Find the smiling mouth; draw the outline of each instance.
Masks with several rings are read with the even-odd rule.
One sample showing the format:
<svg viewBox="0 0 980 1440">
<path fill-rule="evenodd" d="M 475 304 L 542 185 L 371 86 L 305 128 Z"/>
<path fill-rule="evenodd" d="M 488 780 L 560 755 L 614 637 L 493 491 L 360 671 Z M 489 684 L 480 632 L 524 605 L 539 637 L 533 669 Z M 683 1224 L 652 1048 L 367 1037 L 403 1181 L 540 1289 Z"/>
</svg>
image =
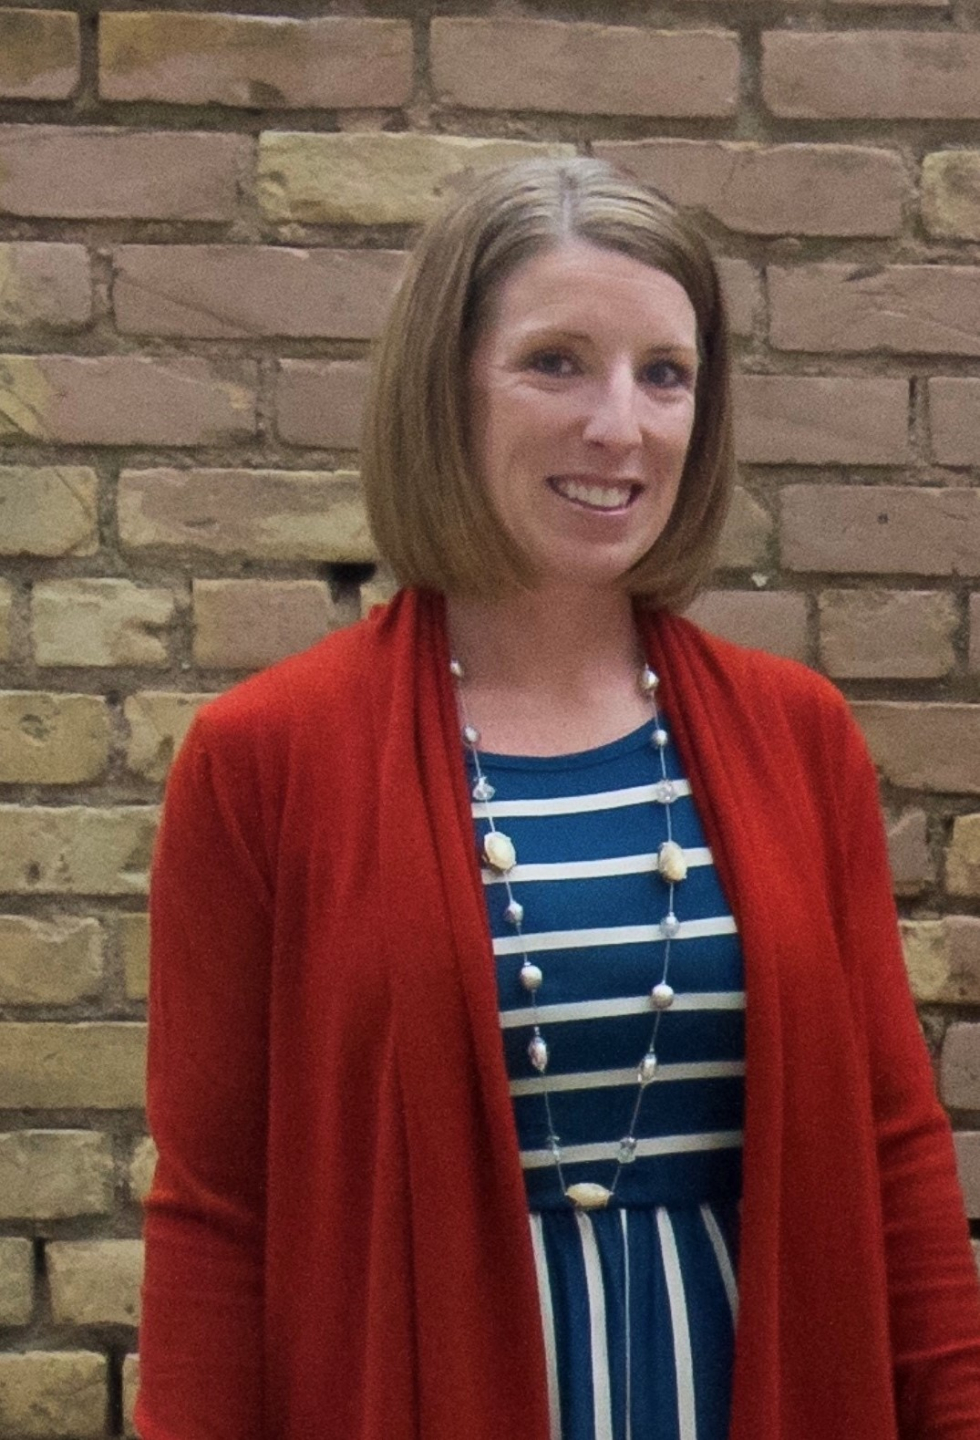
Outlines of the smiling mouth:
<svg viewBox="0 0 980 1440">
<path fill-rule="evenodd" d="M 612 483 L 600 483 L 582 478 L 555 476 L 548 479 L 549 487 L 562 497 L 580 506 L 591 510 L 607 512 L 625 510 L 641 491 L 641 486 L 632 482 Z"/>
</svg>

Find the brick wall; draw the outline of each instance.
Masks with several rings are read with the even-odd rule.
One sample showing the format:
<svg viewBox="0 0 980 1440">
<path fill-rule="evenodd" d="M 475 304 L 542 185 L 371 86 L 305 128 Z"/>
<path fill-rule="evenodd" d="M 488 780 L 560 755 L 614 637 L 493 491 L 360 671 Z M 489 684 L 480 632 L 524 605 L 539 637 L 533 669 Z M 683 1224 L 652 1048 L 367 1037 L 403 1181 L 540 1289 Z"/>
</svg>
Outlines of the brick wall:
<svg viewBox="0 0 980 1440">
<path fill-rule="evenodd" d="M 145 878 L 166 768 L 200 701 L 247 673 L 351 621 L 381 592 L 358 491 L 355 445 L 367 357 L 415 226 L 467 169 L 528 153 L 590 151 L 620 161 L 703 215 L 721 257 L 739 347 L 738 442 L 743 471 L 715 585 L 696 608 L 708 626 L 822 667 L 849 693 L 880 767 L 912 978 L 958 1138 L 969 1210 L 980 1218 L 980 207 L 980 4 L 975 0 L 697 0 L 545 3 L 285 0 L 276 15 L 224 13 L 208 2 L 133 12 L 82 0 L 74 11 L 0 5 L 0 1044 L 0 1434 L 17 1438 L 121 1435 L 132 1400 L 139 1267 L 139 1201 L 154 1162 L 140 1110 L 146 985 Z"/>
</svg>

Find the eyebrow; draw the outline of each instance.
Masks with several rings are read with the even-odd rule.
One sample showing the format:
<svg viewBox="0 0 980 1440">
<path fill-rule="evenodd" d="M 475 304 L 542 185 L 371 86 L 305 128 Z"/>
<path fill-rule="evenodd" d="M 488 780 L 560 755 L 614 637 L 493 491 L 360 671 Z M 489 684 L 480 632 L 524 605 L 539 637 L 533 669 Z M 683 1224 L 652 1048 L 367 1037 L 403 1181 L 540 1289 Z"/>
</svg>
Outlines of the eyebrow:
<svg viewBox="0 0 980 1440">
<path fill-rule="evenodd" d="M 592 343 L 592 337 L 586 333 L 545 325 L 538 327 L 529 327 L 521 336 L 522 343 L 568 340 Z M 669 357 L 683 357 L 691 363 L 697 363 L 700 357 L 700 349 L 669 341 L 653 341 L 648 348 L 648 354 Z"/>
</svg>

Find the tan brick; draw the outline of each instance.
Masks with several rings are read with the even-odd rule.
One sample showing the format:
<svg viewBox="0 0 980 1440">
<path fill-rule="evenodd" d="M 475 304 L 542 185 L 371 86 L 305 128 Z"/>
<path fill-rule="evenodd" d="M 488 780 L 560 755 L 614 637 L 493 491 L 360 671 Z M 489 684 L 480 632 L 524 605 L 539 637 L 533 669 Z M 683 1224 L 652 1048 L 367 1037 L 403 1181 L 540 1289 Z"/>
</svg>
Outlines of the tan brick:
<svg viewBox="0 0 980 1440">
<path fill-rule="evenodd" d="M 0 330 L 19 330 L 33 328 L 60 331 L 75 330 L 89 323 L 93 312 L 92 284 L 88 256 L 83 245 L 57 243 L 12 242 L 0 244 Z M 3 62 L 2 39 L 0 34 L 0 67 Z M 0 29 L 4 13 L 0 11 Z"/>
<path fill-rule="evenodd" d="M 956 1132 L 953 1137 L 961 1186 L 967 1215 L 971 1217 L 980 1217 L 980 1133 L 972 1132 Z"/>
<path fill-rule="evenodd" d="M 761 302 L 761 285 L 758 273 L 749 262 L 731 257 L 716 257 L 716 264 L 720 277 L 730 331 L 734 336 L 747 337 L 753 333 L 755 317 Z"/>
<path fill-rule="evenodd" d="M 281 439 L 294 445 L 354 449 L 359 447 L 364 402 L 370 367 L 363 361 L 285 359 L 280 362 L 276 388 L 276 429 Z"/>
<path fill-rule="evenodd" d="M 131 581 L 118 579 L 79 579 L 44 582 L 33 587 L 32 612 L 36 659 L 40 666 L 120 666 L 163 667 L 169 663 L 165 632 L 175 618 L 175 599 L 169 590 L 139 586 Z"/>
<path fill-rule="evenodd" d="M 108 129 L 54 125 L 0 125 L 0 214 L 61 218 L 121 218 L 200 221 L 233 220 L 238 206 L 237 178 L 250 159 L 252 144 L 249 136 L 164 130 L 156 132 L 132 128 Z"/>
<path fill-rule="evenodd" d="M 704 592 L 694 603 L 689 612 L 690 618 L 706 629 L 727 639 L 776 654 L 802 660 L 807 656 L 807 624 L 806 599 L 803 595 L 787 592 L 721 591 Z"/>
<path fill-rule="evenodd" d="M 123 806 L 101 809 L 84 806 L 41 807 L 0 805 L 0 891 L 18 894 L 52 893 L 102 895 L 138 895 L 147 892 L 147 875 L 158 816 L 156 806 Z"/>
<path fill-rule="evenodd" d="M 103 12 L 100 18 L 100 95 L 115 101 L 150 100 L 176 104 L 221 105 L 261 109 L 401 107 L 412 92 L 413 44 L 410 24 L 403 20 L 334 17 L 305 20 L 225 14 L 152 11 L 148 12 Z"/>
<path fill-rule="evenodd" d="M 969 667 L 972 672 L 980 671 L 980 595 L 974 593 L 970 598 L 970 610 Z"/>
<path fill-rule="evenodd" d="M 108 1363 L 104 1355 L 80 1351 L 30 1351 L 25 1353 L 0 1355 L 0 1433 L 22 1440 L 95 1440 L 106 1433 Z"/>
<path fill-rule="evenodd" d="M 946 1032 L 942 1046 L 940 1077 L 941 1095 L 944 1105 L 955 1109 L 980 1110 L 980 1025 L 960 1023 L 951 1025 Z"/>
<path fill-rule="evenodd" d="M 774 527 L 771 517 L 762 505 L 743 487 L 736 487 L 719 546 L 717 564 L 721 569 L 754 569 L 764 564 Z"/>
<path fill-rule="evenodd" d="M 48 1242 L 46 1252 L 53 1317 L 56 1323 L 80 1325 L 137 1325 L 139 1318 L 139 1291 L 142 1273 L 143 1243 L 136 1239 L 101 1240 Z"/>
<path fill-rule="evenodd" d="M 883 30 L 795 33 L 783 29 L 762 35 L 762 92 L 765 103 L 775 115 L 814 119 L 966 119 L 980 116 L 980 92 L 975 81 L 980 65 L 980 35 L 957 32 Z"/>
<path fill-rule="evenodd" d="M 647 115 L 667 117 L 724 116 L 734 114 L 738 103 L 739 47 L 737 35 L 717 30 L 664 31 L 621 25 L 569 24 L 554 20 L 450 18 L 436 17 L 431 25 L 431 56 L 433 83 L 439 102 L 468 109 L 500 109 L 591 114 Z"/>
<path fill-rule="evenodd" d="M 819 264 L 794 268 L 770 267 L 768 272 L 771 316 L 770 341 L 779 350 L 980 355 L 980 268 L 966 265 L 873 265 Z"/>
<path fill-rule="evenodd" d="M 980 793 L 980 705 L 955 703 L 857 702 L 852 708 L 864 733 L 876 763 L 886 779 L 893 784 L 911 789 L 970 794 Z"/>
<path fill-rule="evenodd" d="M 72 1004 L 99 994 L 103 979 L 102 934 L 99 924 L 93 919 L 64 916 L 54 920 L 39 920 L 28 916 L 2 915 L 0 919 L 0 1004 L 11 1005 Z"/>
<path fill-rule="evenodd" d="M 908 809 L 889 821 L 887 827 L 889 861 L 892 873 L 894 890 L 897 895 L 912 895 L 919 892 L 933 880 L 934 873 L 928 847 L 926 814 L 920 809 Z"/>
<path fill-rule="evenodd" d="M 0 439 L 58 441 L 69 444 L 182 446 L 214 444 L 255 434 L 257 367 L 251 362 L 232 360 L 212 361 L 197 357 L 26 355 L 0 354 Z"/>
<path fill-rule="evenodd" d="M 102 777 L 108 763 L 110 736 L 108 709 L 105 700 L 98 696 L 27 691 L 0 691 L 0 784 L 61 784 L 90 782 Z"/>
<path fill-rule="evenodd" d="M 116 920 L 116 932 L 123 965 L 126 997 L 131 1000 L 145 1000 L 148 992 L 149 948 L 148 917 L 145 913 L 119 915 Z"/>
<path fill-rule="evenodd" d="M 572 145 L 412 133 L 321 133 L 270 131 L 260 136 L 256 198 L 264 215 L 271 223 L 298 222 L 310 224 L 415 224 L 427 221 L 452 190 L 478 170 L 541 155 L 571 156 L 576 152 Z"/>
<path fill-rule="evenodd" d="M 171 763 L 198 709 L 214 696 L 214 692 L 196 693 L 143 691 L 127 698 L 124 704 L 124 715 L 129 727 L 129 738 L 126 749 L 127 768 L 147 779 L 158 782 L 165 779 Z"/>
<path fill-rule="evenodd" d="M 113 1206 L 113 1164 L 111 1144 L 106 1135 L 85 1130 L 22 1130 L 0 1135 L 0 1214 L 4 1219 L 53 1220 L 78 1216 L 108 1214 Z M 5 1044 L 0 1050 L 0 1067 L 7 1065 Z M 11 1025 L 10 1029 L 22 1031 L 31 1027 Z M 9 1027 L 5 1025 L 1 1029 L 5 1037 Z"/>
<path fill-rule="evenodd" d="M 928 381 L 928 394 L 932 455 L 939 464 L 956 466 L 972 466 L 980 464 L 980 379 L 964 377 L 935 377 Z"/>
<path fill-rule="evenodd" d="M 377 606 L 386 605 L 398 591 L 398 584 L 394 577 L 382 567 L 378 567 L 373 576 L 359 587 L 360 609 L 360 617 L 365 617 Z"/>
<path fill-rule="evenodd" d="M 956 665 L 952 638 L 959 622 L 954 597 L 944 592 L 862 590 L 824 591 L 819 598 L 821 664 L 831 676 L 845 678 L 940 678 Z"/>
<path fill-rule="evenodd" d="M 130 1354 L 125 1357 L 122 1370 L 123 1392 L 123 1411 L 124 1433 L 125 1437 L 136 1437 L 134 1411 L 139 1385 L 139 1354 Z"/>
<path fill-rule="evenodd" d="M 900 465 L 909 459 L 908 424 L 909 391 L 907 381 L 878 378 L 818 377 L 742 374 L 734 379 L 737 455 L 744 462 L 764 464 L 835 464 Z"/>
<path fill-rule="evenodd" d="M 89 1022 L 70 1024 L 55 1022 L 31 1023 L 7 1022 L 2 1030 L 4 1044 L 0 1050 L 0 1102 L 5 1108 L 42 1109 L 88 1108 L 93 1110 L 140 1109 L 144 1101 L 145 1024 L 122 1022 Z"/>
<path fill-rule="evenodd" d="M 761 145 L 747 142 L 655 139 L 596 143 L 594 153 L 624 167 L 680 205 L 704 211 L 732 231 L 766 235 L 894 235 L 902 226 L 902 201 L 908 187 L 902 161 L 895 151 L 852 145 Z"/>
<path fill-rule="evenodd" d="M 934 489 L 907 486 L 797 485 L 785 487 L 781 493 L 781 534 L 783 563 L 792 570 L 867 573 L 903 572 L 914 575 L 980 575 L 980 491 L 963 488 Z"/>
<path fill-rule="evenodd" d="M 89 467 L 72 466 L 48 467 L 0 466 L 0 553 L 50 556 L 95 554 L 99 547 L 97 502 L 99 476 Z"/>
<path fill-rule="evenodd" d="M 906 963 L 913 993 L 918 1003 L 961 1004 L 975 1005 L 980 1002 L 980 920 L 973 917 L 951 916 L 941 920 L 900 921 Z"/>
<path fill-rule="evenodd" d="M 308 648 L 330 631 L 338 628 L 356 617 L 333 601 L 327 585 L 312 581 L 204 580 L 194 581 L 194 659 L 199 666 L 222 669 L 258 669 L 290 654 Z"/>
<path fill-rule="evenodd" d="M 135 1200 L 141 1203 L 149 1192 L 152 1183 L 157 1157 L 157 1149 L 151 1136 L 144 1136 L 134 1147 L 128 1173 L 130 1193 Z"/>
<path fill-rule="evenodd" d="M 248 339 L 263 335 L 367 339 L 381 328 L 405 262 L 402 252 L 369 248 L 346 250 L 323 247 L 311 250 L 243 245 L 129 245 L 115 251 L 113 296 L 118 330 L 124 333 Z"/>
<path fill-rule="evenodd" d="M 980 150 L 952 150 L 925 155 L 922 164 L 921 187 L 921 206 L 923 223 L 927 231 L 935 236 L 972 240 L 980 239 Z"/>
<path fill-rule="evenodd" d="M 33 1305 L 33 1249 L 30 1239 L 0 1237 L 0 1325 L 21 1326 L 29 1324 Z"/>
<path fill-rule="evenodd" d="M 46 100 L 65 99 L 72 95 L 80 79 L 80 42 L 78 17 L 69 11 L 14 9 L 0 11 L 0 96 L 10 99 Z"/>
<path fill-rule="evenodd" d="M 11 657 L 12 649 L 11 624 L 13 612 L 13 592 L 10 586 L 4 582 L 0 582 L 0 661 L 6 661 Z"/>
<path fill-rule="evenodd" d="M 951 840 L 946 852 L 946 889 L 951 894 L 963 896 L 980 896 L 980 812 L 955 817 Z"/>
<path fill-rule="evenodd" d="M 252 470 L 160 470 L 125 471 L 119 481 L 119 518 L 121 541 L 126 548 L 175 547 L 183 551 L 194 549 L 228 555 L 240 553 L 251 558 L 367 562 L 376 557 L 357 477 L 353 472 L 319 472 Z"/>
</svg>

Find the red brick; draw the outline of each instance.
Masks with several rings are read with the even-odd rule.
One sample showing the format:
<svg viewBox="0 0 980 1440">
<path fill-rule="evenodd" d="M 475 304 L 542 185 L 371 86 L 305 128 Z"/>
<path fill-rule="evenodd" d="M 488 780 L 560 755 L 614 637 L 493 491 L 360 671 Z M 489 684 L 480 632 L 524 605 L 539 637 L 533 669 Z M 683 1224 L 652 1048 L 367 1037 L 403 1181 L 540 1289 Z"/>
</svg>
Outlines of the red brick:
<svg viewBox="0 0 980 1440">
<path fill-rule="evenodd" d="M 0 96 L 12 99 L 48 100 L 68 98 L 74 91 L 80 78 L 79 18 L 69 11 L 14 9 L 0 11 Z"/>
<path fill-rule="evenodd" d="M 980 673 L 980 594 L 973 594 L 970 598 L 970 633 L 969 666 L 971 671 Z"/>
<path fill-rule="evenodd" d="M 903 380 L 845 377 L 808 377 L 743 374 L 735 379 L 736 446 L 740 461 L 765 464 L 812 464 L 843 463 L 873 465 L 901 464 L 909 459 L 908 430 L 908 383 Z"/>
<path fill-rule="evenodd" d="M 194 632 L 194 659 L 198 666 L 217 669 L 250 670 L 266 666 L 292 653 L 308 648 L 328 633 L 356 619 L 358 610 L 333 602 L 328 585 L 313 581 L 199 580 L 193 583 Z"/>
<path fill-rule="evenodd" d="M 735 642 L 795 659 L 805 660 L 808 651 L 806 596 L 790 592 L 716 591 L 706 592 L 699 597 L 689 611 L 690 618 L 707 630 Z"/>
<path fill-rule="evenodd" d="M 187 446 L 216 443 L 256 433 L 256 364 L 237 360 L 211 361 L 196 357 L 26 355 L 0 354 L 0 439 L 59 441 L 70 444 Z"/>
<path fill-rule="evenodd" d="M 953 640 L 958 618 L 954 597 L 944 592 L 928 592 L 861 590 L 826 591 L 819 597 L 821 663 L 830 675 L 842 678 L 898 678 L 921 679 L 943 677 L 956 665 Z"/>
<path fill-rule="evenodd" d="M 105 99 L 121 101 L 148 100 L 181 104 L 213 104 L 263 109 L 400 107 L 408 101 L 412 91 L 413 39 L 408 21 L 351 17 L 299 19 L 159 11 L 103 12 L 100 17 L 100 93 Z"/>
<path fill-rule="evenodd" d="M 253 144 L 248 137 L 226 134 L 33 125 L 0 125 L 0 215 L 70 218 L 118 218 L 217 221 L 233 219 L 237 209 L 237 178 L 249 160 Z"/>
<path fill-rule="evenodd" d="M 980 793 L 980 705 L 954 703 L 856 702 L 852 708 L 865 735 L 875 761 L 885 778 L 895 785 L 915 790 L 970 794 Z"/>
<path fill-rule="evenodd" d="M 928 382 L 929 415 L 931 438 L 931 452 L 937 463 L 954 466 L 969 466 L 980 465 L 980 379 L 963 377 L 936 377 Z"/>
<path fill-rule="evenodd" d="M 980 489 L 922 488 L 906 486 L 798 485 L 785 487 L 781 492 L 783 564 L 794 570 L 854 573 L 906 573 L 916 575 L 980 575 Z"/>
<path fill-rule="evenodd" d="M 404 255 L 397 251 L 370 249 L 338 250 L 323 248 L 309 250 L 243 245 L 122 246 L 115 253 L 114 305 L 118 330 L 125 333 L 244 339 L 264 335 L 366 339 L 379 331 L 404 265 Z"/>
<path fill-rule="evenodd" d="M 15 330 L 35 327 L 51 330 L 72 330 L 88 324 L 92 317 L 92 285 L 88 255 L 84 246 L 74 244 L 14 242 L 0 245 L 0 330 Z"/>
<path fill-rule="evenodd" d="M 747 261 L 730 257 L 716 257 L 716 265 L 719 273 L 731 334 L 738 336 L 750 336 L 753 332 L 755 316 L 760 304 L 761 294 L 760 278 L 754 267 Z"/>
<path fill-rule="evenodd" d="M 733 231 L 767 235 L 894 235 L 902 226 L 902 201 L 908 187 L 902 161 L 895 151 L 850 145 L 785 144 L 768 146 L 741 142 L 668 139 L 594 144 L 595 154 L 623 166 L 682 206 L 701 209 Z"/>
<path fill-rule="evenodd" d="M 883 30 L 797 33 L 772 31 L 762 36 L 762 92 L 765 103 L 775 115 L 815 119 L 866 118 L 889 119 L 963 119 L 980 117 L 980 87 L 976 84 L 980 65 L 980 33 Z"/>
<path fill-rule="evenodd" d="M 290 444 L 347 449 L 358 449 L 369 366 L 361 361 L 286 360 L 280 362 L 276 391 L 276 428 L 280 438 Z"/>
<path fill-rule="evenodd" d="M 431 25 L 432 80 L 439 102 L 468 109 L 527 110 L 591 115 L 595 113 L 684 117 L 733 115 L 738 102 L 739 48 L 737 35 L 719 30 L 659 31 L 645 28 L 523 19 L 435 18 Z"/>
<path fill-rule="evenodd" d="M 771 311 L 771 342 L 777 349 L 818 351 L 914 353 L 980 355 L 980 268 L 966 265 L 926 265 L 866 266 L 823 264 L 793 268 L 771 267 L 768 273 Z"/>
<path fill-rule="evenodd" d="M 888 822 L 887 831 L 889 861 L 892 873 L 894 890 L 897 895 L 915 895 L 934 879 L 934 869 L 928 849 L 927 818 L 922 810 L 911 808 Z"/>
</svg>

